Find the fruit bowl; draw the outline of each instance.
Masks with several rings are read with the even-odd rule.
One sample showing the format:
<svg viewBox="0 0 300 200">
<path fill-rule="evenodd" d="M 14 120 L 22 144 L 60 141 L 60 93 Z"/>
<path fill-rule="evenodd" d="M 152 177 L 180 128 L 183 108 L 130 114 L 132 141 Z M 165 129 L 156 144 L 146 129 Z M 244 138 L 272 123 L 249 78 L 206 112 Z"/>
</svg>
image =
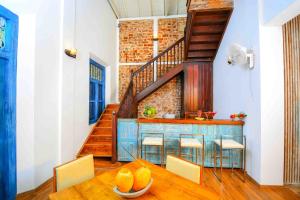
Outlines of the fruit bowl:
<svg viewBox="0 0 300 200">
<path fill-rule="evenodd" d="M 157 113 L 157 109 L 153 106 L 147 106 L 149 105 L 145 106 L 143 114 L 145 118 L 154 118 Z"/>
<path fill-rule="evenodd" d="M 153 178 L 151 178 L 151 179 L 147 186 L 143 189 L 136 192 L 132 191 L 128 192 L 124 193 L 126 192 L 120 192 L 117 187 L 116 185 L 113 189 L 113 191 L 121 197 L 126 198 L 136 198 L 146 193 L 150 188 L 153 182 Z"/>
</svg>

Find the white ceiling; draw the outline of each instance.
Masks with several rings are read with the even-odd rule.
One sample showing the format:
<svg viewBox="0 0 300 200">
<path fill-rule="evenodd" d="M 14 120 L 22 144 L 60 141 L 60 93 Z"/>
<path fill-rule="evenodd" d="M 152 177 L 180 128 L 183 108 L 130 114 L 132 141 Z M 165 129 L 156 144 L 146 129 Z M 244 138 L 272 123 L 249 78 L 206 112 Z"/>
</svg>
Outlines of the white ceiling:
<svg viewBox="0 0 300 200">
<path fill-rule="evenodd" d="M 179 15 L 186 14 L 186 0 L 108 0 L 108 1 L 115 12 L 118 18 L 132 18 L 143 17 L 158 16 L 162 16 Z"/>
</svg>

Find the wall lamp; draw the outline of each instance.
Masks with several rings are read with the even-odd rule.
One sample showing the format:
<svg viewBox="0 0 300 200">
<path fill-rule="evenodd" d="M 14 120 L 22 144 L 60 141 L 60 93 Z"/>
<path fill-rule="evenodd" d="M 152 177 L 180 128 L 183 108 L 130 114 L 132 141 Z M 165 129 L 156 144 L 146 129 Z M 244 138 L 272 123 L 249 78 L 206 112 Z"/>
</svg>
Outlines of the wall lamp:
<svg viewBox="0 0 300 200">
<path fill-rule="evenodd" d="M 77 54 L 77 49 L 73 48 L 71 49 L 65 49 L 65 54 L 69 56 L 69 57 L 76 58 Z"/>
<path fill-rule="evenodd" d="M 158 41 L 158 35 L 157 34 L 153 34 L 153 41 Z"/>
</svg>

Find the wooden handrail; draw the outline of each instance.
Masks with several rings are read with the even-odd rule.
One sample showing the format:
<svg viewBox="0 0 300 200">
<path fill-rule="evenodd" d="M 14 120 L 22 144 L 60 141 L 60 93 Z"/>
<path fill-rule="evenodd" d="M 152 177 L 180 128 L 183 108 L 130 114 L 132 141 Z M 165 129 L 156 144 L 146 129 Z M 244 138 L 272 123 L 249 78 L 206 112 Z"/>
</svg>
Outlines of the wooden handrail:
<svg viewBox="0 0 300 200">
<path fill-rule="evenodd" d="M 165 50 L 152 59 L 142 66 L 132 74 L 132 76 L 136 76 L 139 72 L 143 71 L 147 66 L 155 61 L 156 61 L 163 56 L 168 52 L 171 50 L 177 45 L 183 41 L 184 41 L 185 37 L 180 38 L 177 42 L 176 42 L 170 46 Z"/>
</svg>

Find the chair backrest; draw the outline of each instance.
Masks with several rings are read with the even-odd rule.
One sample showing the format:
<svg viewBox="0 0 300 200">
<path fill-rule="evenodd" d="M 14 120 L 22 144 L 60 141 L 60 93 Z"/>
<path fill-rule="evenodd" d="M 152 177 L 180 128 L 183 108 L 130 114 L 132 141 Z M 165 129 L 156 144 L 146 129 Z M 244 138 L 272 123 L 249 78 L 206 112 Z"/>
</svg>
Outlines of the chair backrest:
<svg viewBox="0 0 300 200">
<path fill-rule="evenodd" d="M 169 171 L 182 177 L 192 181 L 198 184 L 200 184 L 202 183 L 201 179 L 202 179 L 201 167 L 195 164 L 184 160 L 179 158 L 168 155 L 167 158 L 166 165 L 166 169 Z"/>
<path fill-rule="evenodd" d="M 86 156 L 85 156 L 75 160 L 54 168 L 54 191 L 56 192 L 80 183 L 90 179 L 94 177 L 94 164 L 93 155 L 88 155 Z"/>
</svg>

